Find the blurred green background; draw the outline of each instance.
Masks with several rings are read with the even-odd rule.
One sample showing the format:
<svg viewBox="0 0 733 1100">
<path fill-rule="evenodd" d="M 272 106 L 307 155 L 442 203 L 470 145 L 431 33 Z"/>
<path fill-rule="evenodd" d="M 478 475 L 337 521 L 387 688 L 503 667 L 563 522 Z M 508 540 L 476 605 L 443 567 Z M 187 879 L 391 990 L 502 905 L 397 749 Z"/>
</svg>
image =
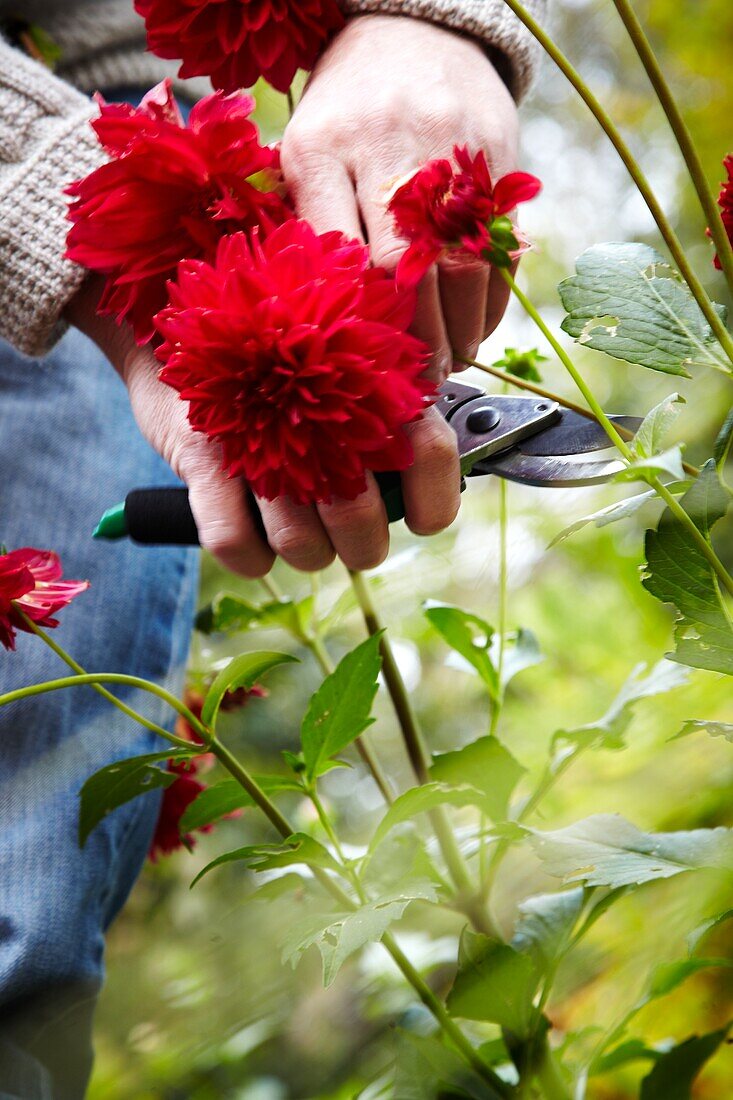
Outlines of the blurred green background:
<svg viewBox="0 0 733 1100">
<path fill-rule="evenodd" d="M 199 838 L 193 855 L 184 851 L 146 870 L 108 939 L 108 981 L 98 1011 L 92 1100 L 309 1100 L 344 1100 L 358 1095 L 389 1063 L 392 1041 L 386 1020 L 423 1027 L 422 1014 L 376 947 L 344 969 L 330 990 L 322 991 L 318 958 L 308 954 L 295 974 L 281 966 L 279 945 L 289 925 L 291 901 L 245 905 L 250 878 L 238 865 L 218 871 L 189 892 L 194 873 L 219 852 L 270 835 L 252 813 Z M 514 681 L 499 733 L 534 777 L 543 766 L 551 733 L 598 718 L 637 662 L 656 662 L 670 646 L 672 616 L 639 586 L 644 524 L 655 512 L 600 530 L 590 527 L 548 552 L 547 544 L 568 522 L 619 497 L 618 488 L 539 491 L 509 487 L 509 625 L 528 627 L 537 634 L 546 660 Z M 498 494 L 496 484 L 470 484 L 459 520 L 441 537 L 419 541 L 399 525 L 388 564 L 378 570 L 376 594 L 432 748 L 453 748 L 487 732 L 487 713 L 477 679 L 451 663 L 445 646 L 428 631 L 419 606 L 426 597 L 454 602 L 495 622 L 497 611 Z M 730 684 L 712 673 L 692 673 L 688 686 L 639 706 L 626 751 L 588 753 L 551 794 L 541 826 L 558 827 L 595 812 L 620 812 L 645 830 L 733 825 L 733 746 L 701 735 L 667 743 L 686 718 L 733 720 Z M 524 212 L 523 225 L 538 247 L 524 262 L 521 278 L 549 321 L 563 316 L 555 288 L 582 249 L 602 240 L 645 240 L 660 247 L 651 219 L 612 149 L 562 77 L 546 62 L 524 116 L 522 166 L 544 179 L 544 196 Z M 612 908 L 561 973 L 548 1013 L 560 1032 L 610 1024 L 638 995 L 651 962 L 683 957 L 686 932 L 727 900 L 711 897 L 704 876 L 683 876 L 638 891 Z M 609 0 L 554 0 L 553 33 L 624 128 L 714 297 L 723 293 L 698 209 L 663 119 Z M 709 177 L 717 189 L 723 155 L 733 148 L 732 5 L 730 0 L 653 0 L 638 5 L 699 144 Z M 686 383 L 579 350 L 577 357 L 607 410 L 643 413 L 676 387 L 689 399 L 677 426 L 691 462 L 704 459 L 730 402 L 729 383 L 709 370 Z M 279 670 L 269 678 L 270 696 L 227 718 L 226 739 L 258 773 L 276 766 L 281 748 L 296 748 L 300 718 L 320 675 L 307 653 L 300 668 Z M 731 972 L 705 971 L 639 1015 L 638 1032 L 651 1042 L 708 1031 L 733 1016 Z M 357 767 L 329 775 L 323 787 L 348 843 L 363 844 L 381 807 L 373 782 Z M 413 917 L 398 926 L 412 959 L 432 968 L 437 988 L 449 984 L 459 922 L 441 915 L 428 930 Z M 526 853 L 507 859 L 498 888 L 498 915 L 508 935 L 522 898 L 556 886 Z M 387 699 L 380 695 L 373 741 L 398 786 L 411 784 Z M 538 344 L 532 328 L 514 307 L 480 354 L 485 363 L 501 358 L 505 345 L 528 347 Z M 728 1047 L 703 1072 L 694 1095 L 702 1100 L 733 1097 L 733 1052 Z M 638 1095 L 639 1064 L 589 1083 L 590 1100 L 627 1100 Z M 361 639 L 360 619 L 346 600 L 329 644 L 337 656 Z M 201 670 L 235 650 L 237 643 L 194 638 L 191 668 Z M 202 603 L 223 586 L 261 599 L 261 588 L 223 575 L 207 562 Z M 327 611 L 347 588 L 344 572 L 336 565 L 322 577 L 319 605 Z M 267 91 L 260 98 L 261 124 L 272 135 L 282 121 L 282 100 Z M 278 566 L 275 576 L 287 593 L 306 595 L 309 579 Z M 294 648 L 290 640 L 270 631 L 243 640 L 248 648 Z M 559 364 L 546 363 L 547 386 L 572 395 Z M 310 810 L 297 804 L 289 809 L 300 825 L 310 821 Z M 730 951 L 723 929 L 708 954 Z M 733 560 L 733 539 L 720 550 Z"/>
</svg>

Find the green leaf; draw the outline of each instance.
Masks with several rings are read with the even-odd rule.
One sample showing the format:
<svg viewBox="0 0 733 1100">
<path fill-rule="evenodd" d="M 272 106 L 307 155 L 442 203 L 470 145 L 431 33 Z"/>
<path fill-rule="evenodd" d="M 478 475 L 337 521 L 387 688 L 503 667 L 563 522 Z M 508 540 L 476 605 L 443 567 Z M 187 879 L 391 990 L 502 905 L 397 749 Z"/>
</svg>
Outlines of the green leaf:
<svg viewBox="0 0 733 1100">
<path fill-rule="evenodd" d="M 678 406 L 686 403 L 684 397 L 675 392 L 654 407 L 645 417 L 634 438 L 634 449 L 639 456 L 651 457 L 661 450 L 665 436 L 678 418 L 680 410 Z"/>
<path fill-rule="evenodd" d="M 453 1100 L 457 1098 L 469 1098 L 473 1100 L 499 1100 L 499 1094 L 472 1070 L 457 1052 L 443 1045 L 437 1037 L 423 1036 L 401 1030 L 398 1034 L 394 1088 L 390 1095 L 395 1100 Z"/>
<path fill-rule="evenodd" d="M 665 833 L 644 833 L 618 814 L 598 814 L 556 831 L 530 830 L 533 846 L 547 873 L 560 878 L 566 883 L 614 887 L 637 885 L 701 868 L 721 868 L 733 872 L 733 831 L 724 827 Z"/>
<path fill-rule="evenodd" d="M 682 452 L 679 444 L 667 450 L 649 457 L 642 456 L 637 458 L 627 466 L 614 475 L 613 480 L 622 483 L 637 481 L 644 481 L 648 482 L 657 477 L 670 476 L 676 481 L 683 481 L 685 476 L 683 465 Z"/>
<path fill-rule="evenodd" d="M 411 884 L 431 882 L 443 888 L 449 888 L 427 851 L 425 844 L 412 827 L 408 826 L 398 832 L 392 831 L 380 845 L 378 852 L 368 852 L 360 868 L 360 879 L 368 894 L 372 896 L 382 896 L 408 890 Z"/>
<path fill-rule="evenodd" d="M 507 346 L 504 351 L 504 357 L 494 362 L 493 366 L 507 373 L 519 378 L 538 383 L 542 382 L 542 376 L 538 367 L 539 363 L 548 361 L 548 357 L 541 354 L 538 349 L 534 348 L 522 351 Z"/>
<path fill-rule="evenodd" d="M 606 713 L 597 721 L 575 729 L 557 731 L 553 738 L 553 746 L 560 744 L 572 744 L 588 748 L 621 749 L 625 747 L 625 735 L 633 719 L 636 706 L 643 699 L 667 693 L 685 684 L 690 676 L 686 669 L 667 660 L 661 660 L 647 672 L 644 663 L 635 667 Z"/>
<path fill-rule="evenodd" d="M 471 786 L 482 793 L 480 804 L 482 811 L 495 823 L 507 819 L 510 798 L 519 780 L 526 770 L 497 738 L 488 736 L 480 738 L 458 750 L 434 756 L 430 772 L 431 780 L 458 789 L 466 778 L 470 778 Z"/>
<path fill-rule="evenodd" d="M 584 906 L 585 892 L 577 888 L 566 892 L 538 895 L 525 900 L 519 907 L 520 916 L 511 942 L 514 949 L 531 957 L 538 972 L 544 975 L 549 972 L 571 944 L 572 932 Z"/>
<path fill-rule="evenodd" d="M 661 602 L 673 604 L 677 610 L 674 660 L 690 666 L 733 674 L 733 623 L 721 593 L 717 576 L 695 540 L 667 509 L 662 515 L 657 530 L 647 531 L 645 546 L 647 562 L 642 582 L 645 588 Z M 711 529 L 724 517 L 731 503 L 731 496 L 720 481 L 715 461 L 711 459 L 703 466 L 700 476 L 684 496 L 680 503 L 709 543 Z"/>
<path fill-rule="evenodd" d="M 648 992 L 644 1000 L 644 1005 L 650 1001 L 667 995 L 683 983 L 686 979 L 702 970 L 713 968 L 733 968 L 733 959 L 719 958 L 706 958 L 694 956 L 668 963 L 659 964 L 655 966 L 650 977 Z"/>
<path fill-rule="evenodd" d="M 205 866 L 192 881 L 191 888 L 196 885 L 201 878 L 215 868 L 226 863 L 243 861 L 254 871 L 272 870 L 292 866 L 303 865 L 319 867 L 346 877 L 344 869 L 338 864 L 325 847 L 313 838 L 303 833 L 293 833 L 283 844 L 261 845 L 250 845 L 224 853 Z"/>
<path fill-rule="evenodd" d="M 659 1052 L 649 1047 L 641 1039 L 629 1039 L 616 1047 L 594 1063 L 594 1073 L 599 1074 L 609 1072 L 623 1065 L 627 1065 L 631 1062 L 641 1060 L 649 1060 L 656 1061 L 660 1056 Z"/>
<path fill-rule="evenodd" d="M 314 945 L 318 947 L 323 961 L 323 981 L 326 988 L 330 986 L 346 960 L 370 942 L 378 942 L 393 923 L 401 918 L 409 904 L 416 899 L 435 901 L 435 889 L 426 883 L 424 891 L 417 895 L 380 899 L 362 906 L 354 912 L 334 913 L 314 917 L 310 915 L 305 921 L 297 923 L 289 932 L 283 946 L 283 962 L 289 962 L 295 967 L 307 949 Z"/>
<path fill-rule="evenodd" d="M 341 752 L 372 724 L 371 711 L 377 690 L 381 659 L 379 651 L 380 635 L 374 635 L 344 657 L 333 673 L 326 678 L 312 698 L 301 727 L 301 737 L 307 777 L 311 781 L 323 773 L 330 758 Z"/>
<path fill-rule="evenodd" d="M 521 1039 L 528 1037 L 533 1015 L 533 998 L 538 986 L 539 976 L 532 960 L 509 945 L 465 928 L 461 938 L 458 971 L 446 1003 L 451 1014 L 458 1017 L 493 1022 L 508 1030 Z"/>
<path fill-rule="evenodd" d="M 733 743 L 733 724 L 715 721 L 695 720 L 687 720 L 680 731 L 673 739 L 678 739 L 686 736 L 694 732 L 704 731 L 713 737 L 723 737 L 729 742 Z"/>
<path fill-rule="evenodd" d="M 652 1070 L 641 1082 L 640 1100 L 691 1100 L 691 1089 L 695 1079 L 704 1065 L 715 1053 L 726 1038 L 730 1029 L 730 1025 L 720 1030 L 701 1036 L 692 1036 L 660 1056 Z"/>
<path fill-rule="evenodd" d="M 180 829 L 183 834 L 212 823 L 241 808 L 247 808 L 255 805 L 254 801 L 238 781 L 232 778 L 227 778 L 204 789 L 188 807 L 181 818 Z M 284 790 L 303 792 L 303 787 L 290 777 L 272 776 L 255 776 L 255 780 L 268 796 Z"/>
<path fill-rule="evenodd" d="M 370 843 L 369 849 L 372 853 L 387 835 L 395 826 L 424 812 L 428 812 L 442 805 L 465 806 L 484 806 L 484 793 L 472 786 L 466 785 L 455 787 L 443 783 L 431 782 L 418 787 L 411 788 L 398 797 L 390 807 L 380 822 Z"/>
<path fill-rule="evenodd" d="M 625 361 L 667 373 L 690 377 L 686 367 L 693 365 L 714 366 L 728 370 L 725 358 L 709 326 L 686 284 L 653 248 L 640 243 L 608 243 L 594 246 L 583 253 L 576 262 L 576 275 L 561 282 L 558 288 L 567 315 L 561 327 L 580 343 Z M 715 307 L 723 317 L 722 307 Z"/>
<path fill-rule="evenodd" d="M 706 919 L 691 932 L 686 938 L 688 950 L 690 954 L 694 953 L 704 938 L 722 924 L 727 922 L 733 919 L 733 909 L 730 909 Z"/>
<path fill-rule="evenodd" d="M 505 688 L 512 679 L 521 672 L 542 662 L 544 658 L 540 650 L 539 643 L 533 632 L 524 628 L 520 628 L 515 632 L 504 635 L 504 653 L 501 672 L 501 688 Z M 492 658 L 496 659 L 498 655 L 498 637 L 495 636 L 492 647 Z"/>
<path fill-rule="evenodd" d="M 453 649 L 474 667 L 486 686 L 491 699 L 496 702 L 499 696 L 499 687 L 498 676 L 490 655 L 491 644 L 494 630 L 486 621 L 457 607 L 429 601 L 424 605 L 425 616 L 446 642 Z"/>
<path fill-rule="evenodd" d="M 301 639 L 308 627 L 313 610 L 313 597 L 309 596 L 298 602 L 285 598 L 257 605 L 234 593 L 222 592 L 217 595 L 212 602 L 198 613 L 195 624 L 197 631 L 207 634 L 217 633 L 234 634 L 254 628 L 266 628 L 279 627 Z"/>
<path fill-rule="evenodd" d="M 203 705 L 201 718 L 205 725 L 214 729 L 222 700 L 227 693 L 242 687 L 249 689 L 266 673 L 273 668 L 283 664 L 298 661 L 293 655 L 275 652 L 257 652 L 241 654 L 228 663 L 215 678 L 207 694 Z"/>
<path fill-rule="evenodd" d="M 155 765 L 167 760 L 184 761 L 200 753 L 200 748 L 193 746 L 191 750 L 171 750 L 120 760 L 106 766 L 87 779 L 80 791 L 79 846 L 83 847 L 91 832 L 102 819 L 115 808 L 149 791 L 170 786 L 177 777 L 175 773 L 164 770 Z"/>
<path fill-rule="evenodd" d="M 653 489 L 633 496 L 625 498 L 577 520 L 562 530 L 548 545 L 548 549 L 557 545 L 592 522 L 598 529 L 624 519 L 634 514 L 651 501 L 659 502 L 657 491 Z M 692 482 L 686 480 L 679 482 L 668 483 L 666 488 L 675 495 L 679 495 L 687 490 Z"/>
<path fill-rule="evenodd" d="M 733 442 L 733 405 L 729 410 L 715 442 L 713 453 L 713 457 L 717 467 L 721 471 L 727 459 Z"/>
</svg>

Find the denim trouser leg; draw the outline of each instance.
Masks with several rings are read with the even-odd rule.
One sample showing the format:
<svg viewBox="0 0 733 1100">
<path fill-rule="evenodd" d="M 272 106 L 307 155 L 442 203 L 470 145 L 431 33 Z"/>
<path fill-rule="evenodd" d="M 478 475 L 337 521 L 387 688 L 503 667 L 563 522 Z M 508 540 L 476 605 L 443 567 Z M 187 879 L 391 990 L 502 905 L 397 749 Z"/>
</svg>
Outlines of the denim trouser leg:
<svg viewBox="0 0 733 1100">
<path fill-rule="evenodd" d="M 78 791 L 87 777 L 112 760 L 166 748 L 164 740 L 134 724 L 87 686 L 36 697 L 0 709 L 0 1100 L 76 1100 L 84 1094 L 91 1066 L 91 1021 L 95 998 L 104 977 L 104 932 L 124 902 L 142 866 L 158 812 L 160 792 L 152 792 L 112 812 L 93 832 L 82 851 L 77 845 Z M 0 341 L 0 541 L 10 549 L 27 545 L 58 550 L 68 578 L 91 580 L 91 588 L 64 610 L 54 636 L 87 670 L 124 672 L 152 679 L 178 693 L 181 689 L 198 578 L 198 554 L 196 550 L 138 548 L 129 543 L 96 543 L 89 537 L 101 513 L 135 486 L 176 483 L 171 471 L 143 440 L 132 417 L 123 384 L 95 346 L 74 329 L 42 363 L 25 359 Z M 65 675 L 65 666 L 39 639 L 21 633 L 16 654 L 0 650 L 0 692 Z M 118 694 L 157 723 L 172 727 L 170 710 L 150 694 L 122 689 Z"/>
</svg>

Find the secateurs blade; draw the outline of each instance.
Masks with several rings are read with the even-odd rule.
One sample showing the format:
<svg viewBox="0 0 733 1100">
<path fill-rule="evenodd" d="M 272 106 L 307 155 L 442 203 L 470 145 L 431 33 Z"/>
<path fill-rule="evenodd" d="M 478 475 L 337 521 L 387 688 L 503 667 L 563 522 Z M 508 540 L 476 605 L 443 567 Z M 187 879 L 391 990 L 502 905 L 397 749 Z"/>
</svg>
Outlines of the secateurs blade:
<svg viewBox="0 0 733 1100">
<path fill-rule="evenodd" d="M 605 456 L 586 457 L 612 446 L 601 424 L 546 398 L 487 394 L 478 387 L 449 380 L 440 387 L 435 406 L 457 434 L 463 488 L 465 478 L 493 475 L 532 486 L 549 487 L 587 486 L 604 482 L 623 468 L 623 462 Z M 122 503 L 106 511 L 94 533 L 95 538 L 117 539 L 127 537 L 142 545 L 198 545 L 198 535 L 185 488 L 153 488 L 133 490 Z M 399 473 L 375 474 L 390 523 L 405 517 Z M 616 425 L 635 433 L 642 422 L 641 418 L 621 415 L 608 417 Z"/>
</svg>

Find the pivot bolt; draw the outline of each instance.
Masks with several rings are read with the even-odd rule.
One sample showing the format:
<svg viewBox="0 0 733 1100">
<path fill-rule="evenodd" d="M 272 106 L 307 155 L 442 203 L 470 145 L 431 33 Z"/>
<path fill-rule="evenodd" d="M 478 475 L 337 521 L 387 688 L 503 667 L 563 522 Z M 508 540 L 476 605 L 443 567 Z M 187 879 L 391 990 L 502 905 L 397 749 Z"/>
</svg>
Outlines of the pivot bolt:
<svg viewBox="0 0 733 1100">
<path fill-rule="evenodd" d="M 484 434 L 495 428 L 501 419 L 500 413 L 493 407 L 487 406 L 470 412 L 466 420 L 466 426 L 469 431 L 475 434 Z"/>
</svg>

